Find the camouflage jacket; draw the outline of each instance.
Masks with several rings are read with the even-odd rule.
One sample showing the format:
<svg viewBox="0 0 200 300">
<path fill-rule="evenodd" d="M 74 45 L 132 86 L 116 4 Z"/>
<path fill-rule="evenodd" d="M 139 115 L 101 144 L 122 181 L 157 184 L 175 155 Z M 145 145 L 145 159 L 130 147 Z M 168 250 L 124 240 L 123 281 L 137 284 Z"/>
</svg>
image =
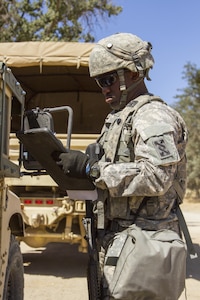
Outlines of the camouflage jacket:
<svg viewBox="0 0 200 300">
<path fill-rule="evenodd" d="M 157 230 L 163 228 L 178 230 L 178 225 L 175 207 L 177 201 L 181 202 L 185 193 L 186 185 L 186 164 L 185 149 L 187 141 L 187 130 L 184 122 L 180 115 L 166 104 L 158 97 L 147 95 L 143 95 L 130 102 L 122 111 L 110 113 L 107 117 L 99 139 L 100 144 L 103 146 L 105 154 L 99 162 L 100 172 L 100 176 L 96 181 L 96 185 L 99 189 L 108 191 L 108 195 L 105 203 L 107 219 L 131 220 L 136 213 L 142 201 L 145 203 L 140 211 L 136 221 L 137 225 L 145 229 Z"/>
</svg>

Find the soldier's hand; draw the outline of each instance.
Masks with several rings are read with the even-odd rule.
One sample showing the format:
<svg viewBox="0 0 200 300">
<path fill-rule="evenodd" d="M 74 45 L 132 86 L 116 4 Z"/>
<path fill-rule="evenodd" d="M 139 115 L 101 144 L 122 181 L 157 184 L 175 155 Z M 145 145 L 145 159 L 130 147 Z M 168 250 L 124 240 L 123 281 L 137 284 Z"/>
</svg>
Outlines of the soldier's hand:
<svg viewBox="0 0 200 300">
<path fill-rule="evenodd" d="M 71 177 L 80 178 L 87 178 L 88 176 L 86 168 L 87 166 L 87 169 L 90 169 L 92 165 L 96 162 L 96 160 L 90 159 L 89 156 L 88 156 L 80 151 L 74 150 L 70 150 L 66 153 L 61 153 L 59 156 L 59 161 L 56 163 L 61 166 L 64 171 L 64 173 Z"/>
</svg>

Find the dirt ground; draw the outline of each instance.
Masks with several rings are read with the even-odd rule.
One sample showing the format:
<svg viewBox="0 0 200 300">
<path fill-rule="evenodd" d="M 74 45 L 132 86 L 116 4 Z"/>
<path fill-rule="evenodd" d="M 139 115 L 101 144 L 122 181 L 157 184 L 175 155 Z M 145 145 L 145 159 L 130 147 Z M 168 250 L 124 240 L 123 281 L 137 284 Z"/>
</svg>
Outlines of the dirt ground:
<svg viewBox="0 0 200 300">
<path fill-rule="evenodd" d="M 42 300 L 62 300 L 66 299 L 75 300 L 88 300 L 86 274 L 87 258 L 87 254 L 79 253 L 76 245 L 56 244 L 50 244 L 45 248 L 34 249 L 29 247 L 23 243 L 21 243 L 21 249 L 23 254 L 25 274 L 25 283 L 24 300 L 33 300 L 37 299 Z M 200 215 L 200 203 L 191 203 L 187 201 L 181 206 L 190 231 L 194 245 L 199 257 L 190 260 L 188 257 L 187 266 L 186 291 L 181 295 L 180 300 L 200 300 Z M 188 297 L 186 299 L 185 292 Z"/>
</svg>

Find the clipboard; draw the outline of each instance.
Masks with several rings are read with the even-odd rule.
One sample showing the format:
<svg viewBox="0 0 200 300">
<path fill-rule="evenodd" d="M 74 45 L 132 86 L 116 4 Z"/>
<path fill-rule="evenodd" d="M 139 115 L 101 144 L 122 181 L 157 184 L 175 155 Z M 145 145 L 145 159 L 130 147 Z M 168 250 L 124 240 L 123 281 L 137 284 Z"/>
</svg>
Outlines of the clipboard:
<svg viewBox="0 0 200 300">
<path fill-rule="evenodd" d="M 62 169 L 56 162 L 54 155 L 57 151 L 57 153 L 67 152 L 67 150 L 59 139 L 57 139 L 53 132 L 47 128 L 35 128 L 27 130 L 16 132 L 17 137 L 27 150 L 32 156 L 52 178 L 58 185 L 62 190 L 66 190 L 71 198 L 77 198 L 81 199 L 94 200 L 97 196 L 97 192 L 95 187 L 93 183 L 88 179 L 73 178 L 68 176 L 64 173 Z"/>
</svg>

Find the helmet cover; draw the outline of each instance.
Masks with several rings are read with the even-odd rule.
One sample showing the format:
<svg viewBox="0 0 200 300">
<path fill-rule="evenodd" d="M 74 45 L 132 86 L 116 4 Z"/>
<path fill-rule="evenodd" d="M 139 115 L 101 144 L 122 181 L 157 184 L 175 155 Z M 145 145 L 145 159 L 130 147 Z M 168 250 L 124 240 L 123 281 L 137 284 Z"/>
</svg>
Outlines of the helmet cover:
<svg viewBox="0 0 200 300">
<path fill-rule="evenodd" d="M 133 72 L 139 72 L 141 77 L 148 77 L 148 70 L 153 67 L 154 61 L 153 57 L 151 54 L 152 45 L 148 42 L 142 40 L 138 37 L 130 33 L 118 33 L 102 39 L 96 44 L 91 52 L 89 60 L 89 71 L 91 77 L 96 77 L 106 73 L 121 69 L 128 69 Z"/>
</svg>

